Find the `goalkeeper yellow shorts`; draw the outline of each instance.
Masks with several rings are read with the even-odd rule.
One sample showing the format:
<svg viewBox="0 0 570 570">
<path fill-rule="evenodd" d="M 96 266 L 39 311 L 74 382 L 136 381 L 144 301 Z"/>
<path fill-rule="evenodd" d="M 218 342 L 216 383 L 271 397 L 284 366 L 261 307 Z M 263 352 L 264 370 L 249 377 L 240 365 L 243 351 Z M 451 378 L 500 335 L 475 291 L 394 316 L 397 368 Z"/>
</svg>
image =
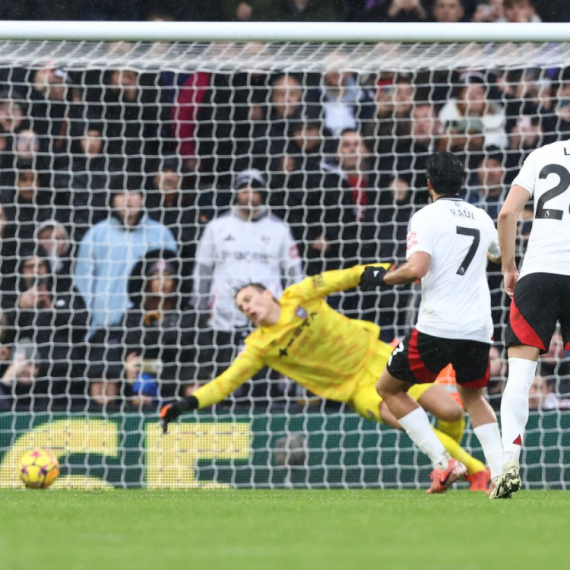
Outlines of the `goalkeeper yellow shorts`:
<svg viewBox="0 0 570 570">
<path fill-rule="evenodd" d="M 365 418 L 382 423 L 382 419 L 380 413 L 380 406 L 382 399 L 378 394 L 376 390 L 376 384 L 382 372 L 393 349 L 394 348 L 380 341 L 379 341 L 375 354 L 365 372 L 358 378 L 355 381 L 357 385 L 350 399 L 347 403 L 355 412 Z M 408 391 L 409 394 L 416 402 L 433 384 L 415 384 Z"/>
</svg>

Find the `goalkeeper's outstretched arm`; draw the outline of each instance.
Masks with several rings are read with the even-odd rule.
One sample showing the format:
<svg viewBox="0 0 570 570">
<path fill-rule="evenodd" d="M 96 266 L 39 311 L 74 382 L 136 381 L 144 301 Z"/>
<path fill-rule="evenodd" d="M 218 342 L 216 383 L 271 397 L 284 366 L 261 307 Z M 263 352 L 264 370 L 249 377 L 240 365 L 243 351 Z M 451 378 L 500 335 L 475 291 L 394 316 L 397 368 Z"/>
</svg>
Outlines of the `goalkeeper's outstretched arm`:
<svg viewBox="0 0 570 570">
<path fill-rule="evenodd" d="M 299 283 L 288 288 L 287 291 L 293 293 L 302 300 L 308 301 L 312 299 L 325 297 L 331 294 L 356 287 L 359 283 L 364 271 L 369 267 L 373 267 L 379 269 L 384 273 L 390 268 L 391 263 L 378 263 L 369 265 L 358 265 L 342 270 L 334 270 L 325 272 L 305 279 Z"/>
<path fill-rule="evenodd" d="M 183 413 L 208 407 L 223 400 L 245 382 L 263 368 L 263 359 L 250 347 L 246 347 L 227 370 L 223 373 L 197 390 L 193 395 L 188 398 L 167 404 L 162 407 L 159 420 L 163 432 L 167 434 L 168 424 Z"/>
</svg>

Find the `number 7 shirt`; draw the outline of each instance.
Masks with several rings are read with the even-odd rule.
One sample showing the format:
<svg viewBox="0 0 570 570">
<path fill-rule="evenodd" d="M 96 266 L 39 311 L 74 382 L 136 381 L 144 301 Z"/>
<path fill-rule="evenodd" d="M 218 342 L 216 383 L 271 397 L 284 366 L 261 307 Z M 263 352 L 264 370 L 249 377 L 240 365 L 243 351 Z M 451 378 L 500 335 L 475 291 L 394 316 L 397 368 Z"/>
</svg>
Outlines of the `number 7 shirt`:
<svg viewBox="0 0 570 570">
<path fill-rule="evenodd" d="M 520 278 L 532 273 L 548 273 L 570 276 L 570 141 L 559 141 L 537 149 L 529 155 L 513 183 L 527 190 L 534 199 L 534 218 L 527 248 L 521 270 Z"/>
<path fill-rule="evenodd" d="M 415 252 L 425 252 L 431 256 L 428 272 L 422 279 L 422 296 L 416 328 L 423 333 L 442 338 L 461 339 L 491 343 L 493 331 L 490 294 L 486 275 L 487 253 L 496 258 L 500 257 L 497 231 L 491 218 L 485 211 L 458 198 L 446 196 L 423 208 L 413 215 L 410 221 L 407 248 L 407 259 Z"/>
</svg>

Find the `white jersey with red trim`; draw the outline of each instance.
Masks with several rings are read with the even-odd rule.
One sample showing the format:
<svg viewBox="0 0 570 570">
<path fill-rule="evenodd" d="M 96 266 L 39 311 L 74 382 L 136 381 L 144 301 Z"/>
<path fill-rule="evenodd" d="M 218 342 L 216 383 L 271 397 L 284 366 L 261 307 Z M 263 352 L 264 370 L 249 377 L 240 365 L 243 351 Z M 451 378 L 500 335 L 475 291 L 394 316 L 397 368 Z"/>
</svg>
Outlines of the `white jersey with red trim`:
<svg viewBox="0 0 570 570">
<path fill-rule="evenodd" d="M 543 272 L 570 276 L 570 141 L 560 141 L 542 147 L 532 152 L 527 158 L 522 168 L 513 183 L 527 190 L 534 199 L 534 218 L 529 240 L 520 275 L 522 277 L 531 273 Z"/>
<path fill-rule="evenodd" d="M 474 340 L 489 343 L 492 339 L 493 329 L 490 294 L 486 275 L 487 253 L 496 258 L 500 257 L 497 231 L 493 221 L 485 211 L 455 197 L 443 197 L 418 211 L 411 219 L 408 236 L 407 257 L 417 252 L 425 252 L 431 256 L 428 272 L 422 280 L 422 296 L 416 328 L 423 333 L 443 338 Z"/>
</svg>

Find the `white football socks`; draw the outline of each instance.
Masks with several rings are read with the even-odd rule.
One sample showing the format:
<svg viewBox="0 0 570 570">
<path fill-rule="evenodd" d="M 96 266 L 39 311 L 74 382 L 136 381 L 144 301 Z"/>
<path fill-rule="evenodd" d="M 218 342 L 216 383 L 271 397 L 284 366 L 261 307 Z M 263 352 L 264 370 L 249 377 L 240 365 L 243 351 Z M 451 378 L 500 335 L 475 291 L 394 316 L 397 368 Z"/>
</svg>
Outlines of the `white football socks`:
<svg viewBox="0 0 570 570">
<path fill-rule="evenodd" d="M 536 372 L 537 362 L 518 358 L 509 358 L 509 370 L 507 383 L 502 397 L 501 408 L 501 415 L 502 437 L 505 464 L 514 461 L 519 461 L 525 428 L 529 417 L 529 393 Z"/>
<path fill-rule="evenodd" d="M 449 456 L 442 444 L 435 434 L 429 421 L 427 414 L 422 408 L 419 407 L 399 420 L 399 422 L 411 439 L 418 447 L 422 451 L 430 458 L 435 468 L 442 469 L 446 469 L 448 464 Z"/>
<path fill-rule="evenodd" d="M 502 472 L 504 460 L 503 455 L 503 447 L 501 441 L 501 436 L 497 422 L 492 422 L 474 428 L 474 432 L 478 439 L 482 447 L 486 461 L 489 466 L 492 478 L 499 476 Z"/>
</svg>

